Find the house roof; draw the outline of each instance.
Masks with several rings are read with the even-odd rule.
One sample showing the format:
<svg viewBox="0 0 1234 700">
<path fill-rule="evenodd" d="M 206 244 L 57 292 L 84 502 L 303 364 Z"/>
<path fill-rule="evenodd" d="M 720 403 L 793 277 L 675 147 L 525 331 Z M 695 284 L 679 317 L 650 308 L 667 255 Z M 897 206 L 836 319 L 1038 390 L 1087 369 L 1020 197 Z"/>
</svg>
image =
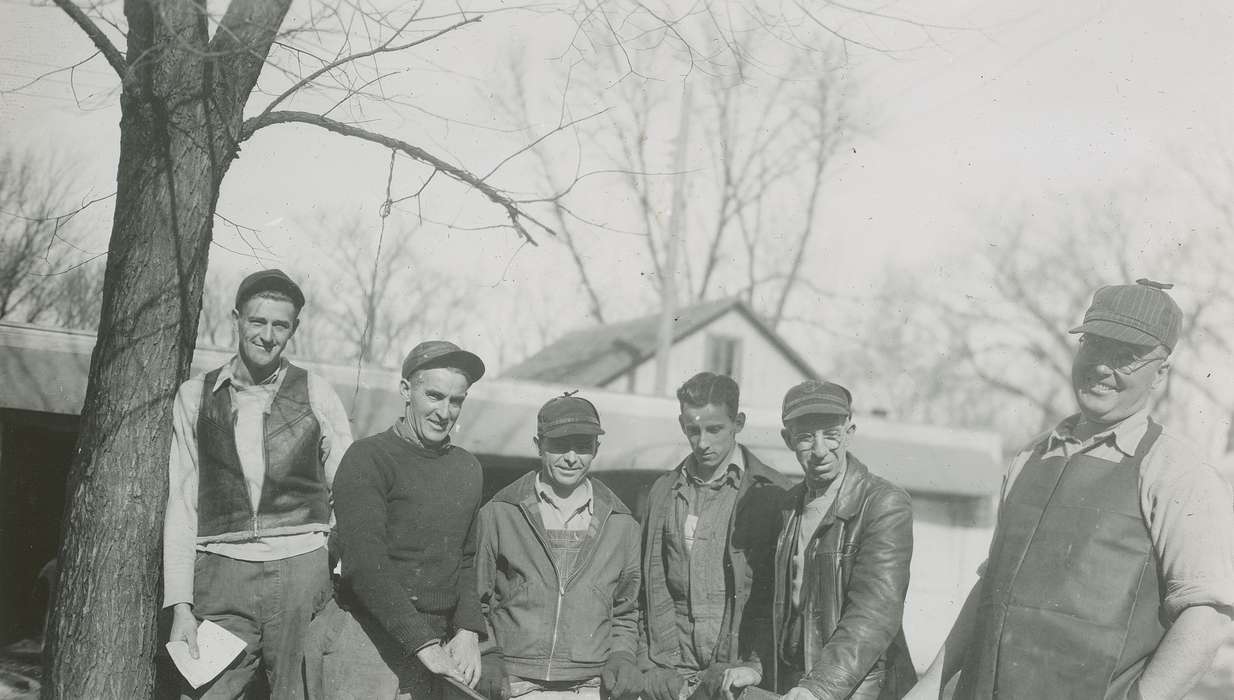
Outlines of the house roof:
<svg viewBox="0 0 1234 700">
<path fill-rule="evenodd" d="M 914 492 L 980 496 L 997 495 L 1003 473 L 1000 442 L 993 433 L 897 423 L 862 415 L 854 441 L 854 450 L 875 472 Z M 95 339 L 93 334 L 0 322 L 0 420 L 5 409 L 75 415 L 81 412 Z M 689 452 L 676 419 L 678 409 L 675 399 L 593 389 L 586 393 L 600 411 L 606 432 L 598 472 L 667 470 Z M 493 455 L 535 460 L 538 455 L 530 437 L 536 433 L 536 411 L 545 399 L 577 385 L 559 385 L 486 378 L 471 389 L 457 430 L 458 443 L 485 461 Z M 327 378 L 345 405 L 356 436 L 369 435 L 384 429 L 402 410 L 397 370 L 369 369 L 294 359 L 296 363 Z M 783 446 L 778 409 L 749 407 L 741 440 L 770 465 L 788 475 L 801 474 L 793 454 Z M 232 355 L 228 350 L 197 348 L 192 362 L 193 375 L 220 365 Z"/>
<path fill-rule="evenodd" d="M 657 313 L 627 321 L 588 327 L 569 332 L 534 355 L 503 372 L 502 377 L 543 382 L 558 382 L 581 386 L 603 386 L 655 356 L 660 315 Z M 673 343 L 680 342 L 732 310 L 743 316 L 807 378 L 818 379 L 819 374 L 743 301 L 735 297 L 698 303 L 678 309 L 673 320 Z"/>
</svg>

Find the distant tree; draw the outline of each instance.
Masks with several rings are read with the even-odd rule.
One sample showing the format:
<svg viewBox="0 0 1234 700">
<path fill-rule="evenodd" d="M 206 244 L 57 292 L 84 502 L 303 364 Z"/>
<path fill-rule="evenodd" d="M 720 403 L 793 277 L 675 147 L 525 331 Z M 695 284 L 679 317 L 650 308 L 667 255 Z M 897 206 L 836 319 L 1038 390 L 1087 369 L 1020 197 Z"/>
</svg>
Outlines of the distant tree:
<svg viewBox="0 0 1234 700">
<path fill-rule="evenodd" d="M 866 395 L 899 419 L 999 429 L 1014 446 L 1075 410 L 1069 371 L 1077 340 L 1068 330 L 1080 322 L 1095 290 L 1102 285 L 1131 283 L 1142 277 L 1177 284 L 1171 292 L 1185 312 L 1172 370 L 1155 406 L 1158 416 L 1182 416 L 1186 406 L 1198 400 L 1224 416 L 1234 407 L 1234 395 L 1205 376 L 1214 368 L 1228 365 L 1234 340 L 1228 321 L 1234 317 L 1234 299 L 1227 280 L 1234 279 L 1231 237 L 1217 225 L 1188 227 L 1157 237 L 1141 228 L 1131 201 L 1104 192 L 1079 208 L 1050 212 L 1035 207 L 1033 216 L 1012 211 L 986 223 L 985 244 L 964 260 L 963 285 L 949 285 L 898 272 L 888 279 L 879 298 L 866 302 L 873 311 L 859 327 L 860 337 L 836 357 L 837 371 L 861 378 Z"/>
<path fill-rule="evenodd" d="M 86 329 L 95 327 L 99 308 L 98 294 L 101 289 L 101 266 L 90 264 L 97 255 L 81 249 L 74 220 L 87 203 L 74 203 L 70 198 L 72 178 L 63 168 L 56 165 L 53 160 L 4 148 L 0 153 L 0 319 Z"/>
</svg>

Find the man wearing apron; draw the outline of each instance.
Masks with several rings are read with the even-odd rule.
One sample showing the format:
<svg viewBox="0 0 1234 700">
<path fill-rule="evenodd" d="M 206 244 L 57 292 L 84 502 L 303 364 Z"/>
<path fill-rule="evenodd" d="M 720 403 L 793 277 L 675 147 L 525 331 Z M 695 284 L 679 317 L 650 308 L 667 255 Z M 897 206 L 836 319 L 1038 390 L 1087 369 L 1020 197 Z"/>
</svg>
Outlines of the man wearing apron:
<svg viewBox="0 0 1234 700">
<path fill-rule="evenodd" d="M 1147 407 L 1152 391 L 1166 380 L 1182 322 L 1181 310 L 1165 290 L 1172 286 L 1141 279 L 1137 284 L 1098 288 L 1081 325 L 1070 331 L 1081 336 L 1072 367 L 1072 384 L 1079 411 L 1033 442 L 1013 461 L 1004 486 L 1002 503 L 988 560 L 942 650 L 909 698 L 936 698 L 958 671 L 955 698 L 1181 698 L 1204 673 L 1228 631 L 1234 596 L 1234 508 L 1229 484 L 1186 442 L 1149 417 Z"/>
</svg>

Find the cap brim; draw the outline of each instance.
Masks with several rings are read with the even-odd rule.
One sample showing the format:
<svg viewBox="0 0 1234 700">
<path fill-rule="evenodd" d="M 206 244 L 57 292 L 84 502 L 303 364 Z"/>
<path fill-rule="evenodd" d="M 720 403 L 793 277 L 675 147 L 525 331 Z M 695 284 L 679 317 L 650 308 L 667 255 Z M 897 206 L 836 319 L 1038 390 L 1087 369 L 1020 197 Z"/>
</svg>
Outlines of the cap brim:
<svg viewBox="0 0 1234 700">
<path fill-rule="evenodd" d="M 1070 330 L 1069 333 L 1076 334 L 1080 333 L 1091 334 L 1117 341 L 1146 346 L 1154 346 L 1163 342 L 1161 340 L 1145 332 L 1121 323 L 1098 319 L 1092 319 Z"/>
<path fill-rule="evenodd" d="M 568 423 L 563 425 L 555 426 L 543 432 L 540 436 L 548 438 L 555 438 L 564 437 L 570 435 L 600 435 L 604 434 L 604 430 L 600 426 L 589 423 Z"/>
<path fill-rule="evenodd" d="M 426 367 L 455 367 L 462 370 L 473 384 L 483 376 L 486 370 L 484 363 L 476 354 L 460 349 L 450 351 L 424 359 L 404 374 L 408 375 Z"/>
<path fill-rule="evenodd" d="M 795 408 L 782 416 L 782 421 L 787 421 L 809 415 L 829 415 L 848 416 L 852 412 L 837 406 L 831 406 L 819 404 L 814 404 Z"/>
</svg>

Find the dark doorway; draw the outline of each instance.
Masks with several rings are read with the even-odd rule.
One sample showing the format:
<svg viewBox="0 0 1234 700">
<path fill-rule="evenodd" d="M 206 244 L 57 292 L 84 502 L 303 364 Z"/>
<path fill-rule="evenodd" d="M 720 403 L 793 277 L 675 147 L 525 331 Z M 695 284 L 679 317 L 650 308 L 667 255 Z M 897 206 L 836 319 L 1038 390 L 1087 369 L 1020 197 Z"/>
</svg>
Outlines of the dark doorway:
<svg viewBox="0 0 1234 700">
<path fill-rule="evenodd" d="M 67 475 L 75 445 L 79 421 L 77 417 L 26 411 L 0 410 L 0 570 L 0 646 L 17 640 L 40 637 L 49 594 L 47 583 L 39 575 L 57 554 Z"/>
</svg>

